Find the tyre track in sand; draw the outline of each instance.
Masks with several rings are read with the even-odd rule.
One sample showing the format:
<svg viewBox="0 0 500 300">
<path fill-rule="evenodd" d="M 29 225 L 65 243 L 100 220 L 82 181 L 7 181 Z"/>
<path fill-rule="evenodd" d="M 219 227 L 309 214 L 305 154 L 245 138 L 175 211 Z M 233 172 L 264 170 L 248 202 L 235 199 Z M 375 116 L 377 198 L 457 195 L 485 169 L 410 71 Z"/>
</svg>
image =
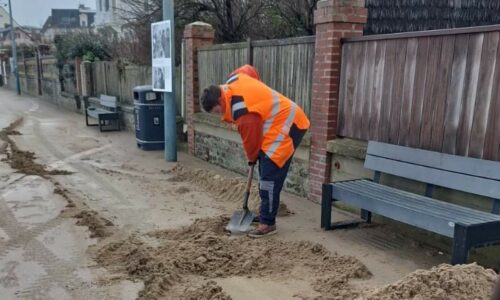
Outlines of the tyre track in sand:
<svg viewBox="0 0 500 300">
<path fill-rule="evenodd" d="M 86 267 L 82 262 L 86 261 L 85 252 L 77 249 L 75 244 L 69 244 L 66 255 L 68 259 L 62 259 L 44 245 L 39 239 L 51 235 L 50 231 L 65 224 L 69 226 L 70 219 L 63 217 L 59 214 L 52 216 L 48 220 L 25 224 L 25 222 L 19 221 L 13 211 L 14 207 L 22 209 L 35 206 L 32 199 L 23 204 L 16 204 L 11 208 L 7 203 L 5 190 L 16 187 L 19 182 L 28 178 L 24 175 L 17 175 L 13 172 L 4 173 L 4 179 L 0 191 L 0 227 L 7 237 L 6 242 L 0 242 L 0 261 L 4 261 L 5 265 L 0 276 L 9 281 L 0 283 L 8 290 L 14 288 L 14 294 L 3 296 L 27 299 L 36 299 L 47 298 L 49 292 L 49 287 L 57 289 L 59 294 L 72 295 L 80 291 L 88 295 L 88 287 L 90 283 L 81 279 L 76 272 Z M 37 274 L 31 276 L 31 282 L 25 278 L 17 278 L 15 271 L 18 265 L 33 264 L 40 268 Z M 42 180 L 50 182 L 53 189 L 54 180 L 36 176 Z M 39 197 L 43 203 L 52 199 Z M 15 267 L 11 271 L 7 270 L 9 265 Z M 35 213 L 30 216 L 40 215 L 40 213 Z M 24 188 L 21 184 L 18 189 Z"/>
<path fill-rule="evenodd" d="M 91 167 L 77 162 L 73 162 L 69 161 L 68 164 L 73 168 L 77 170 L 80 174 L 84 175 L 87 180 L 90 180 L 108 194 L 112 196 L 112 200 L 118 204 L 125 205 L 134 206 L 127 198 L 124 194 L 114 187 L 102 176 L 98 173 L 94 171 Z M 55 145 L 51 143 L 41 130 L 41 123 L 39 119 L 33 118 L 34 123 L 35 121 L 35 126 L 33 126 L 35 136 L 38 140 L 40 145 L 41 145 L 52 155 L 59 160 L 63 161 L 67 156 L 57 149 Z"/>
</svg>

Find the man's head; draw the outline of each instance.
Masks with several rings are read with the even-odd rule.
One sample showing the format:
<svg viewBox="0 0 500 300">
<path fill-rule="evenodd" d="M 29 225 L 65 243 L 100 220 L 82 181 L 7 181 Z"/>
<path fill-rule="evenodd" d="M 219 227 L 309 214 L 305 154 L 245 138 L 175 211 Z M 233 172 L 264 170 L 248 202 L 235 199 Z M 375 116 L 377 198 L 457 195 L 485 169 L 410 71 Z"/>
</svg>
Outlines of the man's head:
<svg viewBox="0 0 500 300">
<path fill-rule="evenodd" d="M 220 98 L 221 100 L 221 92 L 220 87 L 212 85 L 204 90 L 200 99 L 200 103 L 202 107 L 202 108 L 205 112 L 214 113 L 220 113 L 221 111 Z"/>
</svg>

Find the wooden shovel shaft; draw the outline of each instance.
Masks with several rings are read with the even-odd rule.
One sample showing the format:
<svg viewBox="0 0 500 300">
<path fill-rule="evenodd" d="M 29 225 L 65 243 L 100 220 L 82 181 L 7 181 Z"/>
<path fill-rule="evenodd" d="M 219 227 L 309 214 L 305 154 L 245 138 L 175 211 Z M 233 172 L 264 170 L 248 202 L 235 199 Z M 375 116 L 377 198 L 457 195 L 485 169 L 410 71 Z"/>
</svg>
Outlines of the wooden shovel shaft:
<svg viewBox="0 0 500 300">
<path fill-rule="evenodd" d="M 249 171 L 248 175 L 247 182 L 246 190 L 244 194 L 243 209 L 244 211 L 248 211 L 248 202 L 251 188 L 254 170 L 254 165 L 251 165 Z"/>
<path fill-rule="evenodd" d="M 254 168 L 255 165 L 251 165 L 250 168 L 248 175 L 247 181 L 246 192 L 250 192 L 253 178 Z"/>
</svg>

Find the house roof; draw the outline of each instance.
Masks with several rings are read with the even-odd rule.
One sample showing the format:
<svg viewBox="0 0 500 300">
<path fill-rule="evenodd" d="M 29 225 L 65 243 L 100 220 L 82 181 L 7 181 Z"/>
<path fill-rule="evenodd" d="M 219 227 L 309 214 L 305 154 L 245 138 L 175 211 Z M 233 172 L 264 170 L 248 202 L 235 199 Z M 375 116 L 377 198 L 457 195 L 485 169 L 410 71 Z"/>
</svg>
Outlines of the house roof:
<svg viewBox="0 0 500 300">
<path fill-rule="evenodd" d="M 81 9 L 52 9 L 51 16 L 48 17 L 43 27 L 43 31 L 49 28 L 77 28 L 81 27 L 80 24 L 80 14 L 83 13 L 88 14 L 90 23 L 92 23 L 95 12 L 91 10 L 85 10 Z"/>
<path fill-rule="evenodd" d="M 417 31 L 452 28 L 500 24 L 500 1 L 496 0 L 483 0 L 479 1 L 465 0 L 397 0 L 393 1 L 381 0 L 366 0 L 366 6 L 368 9 L 368 21 L 365 27 L 365 34 L 378 34 Z"/>
</svg>

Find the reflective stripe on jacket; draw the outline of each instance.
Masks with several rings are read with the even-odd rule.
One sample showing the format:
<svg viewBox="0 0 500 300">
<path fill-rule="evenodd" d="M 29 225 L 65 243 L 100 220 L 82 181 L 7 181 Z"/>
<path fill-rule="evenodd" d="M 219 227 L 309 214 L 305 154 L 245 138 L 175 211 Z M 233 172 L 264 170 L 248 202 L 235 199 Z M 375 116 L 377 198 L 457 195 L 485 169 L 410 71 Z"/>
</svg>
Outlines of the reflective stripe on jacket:
<svg viewBox="0 0 500 300">
<path fill-rule="evenodd" d="M 290 129 L 294 124 L 299 129 L 303 130 L 308 129 L 310 124 L 308 118 L 300 107 L 292 101 L 261 82 L 244 74 L 239 74 L 231 77 L 227 85 L 221 85 L 222 97 L 225 102 L 225 111 L 223 116 L 223 120 L 230 123 L 234 122 L 243 115 L 249 113 L 255 113 L 259 114 L 263 121 L 263 139 L 261 150 L 275 163 L 281 168 L 295 151 L 292 140 L 289 135 Z"/>
</svg>

